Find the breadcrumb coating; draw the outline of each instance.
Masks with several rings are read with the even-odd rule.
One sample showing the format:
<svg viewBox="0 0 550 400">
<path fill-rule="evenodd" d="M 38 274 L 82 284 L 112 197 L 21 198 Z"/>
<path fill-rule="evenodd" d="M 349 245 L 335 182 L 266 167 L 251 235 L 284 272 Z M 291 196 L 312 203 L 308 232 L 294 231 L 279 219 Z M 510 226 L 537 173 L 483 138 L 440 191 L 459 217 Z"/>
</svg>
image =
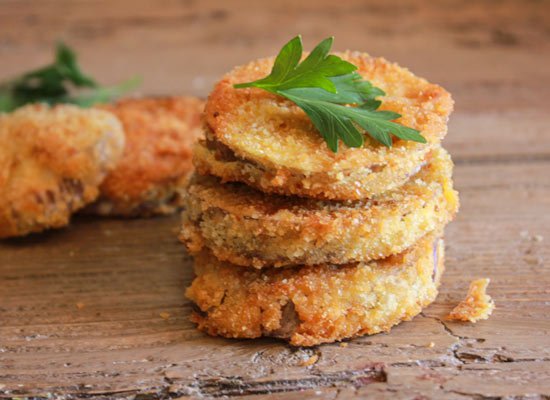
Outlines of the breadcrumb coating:
<svg viewBox="0 0 550 400">
<path fill-rule="evenodd" d="M 201 116 L 204 106 L 204 101 L 191 97 L 126 98 L 110 105 L 102 105 L 101 108 L 112 112 L 121 120 L 126 134 L 126 146 L 123 157 L 115 170 L 110 173 L 100 187 L 101 195 L 97 202 L 86 211 L 102 215 L 111 215 L 129 217 L 174 213 L 181 205 L 183 185 L 192 169 L 192 145 L 202 135 Z"/>
<path fill-rule="evenodd" d="M 470 322 L 474 323 L 480 320 L 484 320 L 488 319 L 495 307 L 493 299 L 485 292 L 491 279 L 485 278 L 472 281 L 470 284 L 467 297 L 458 304 L 450 313 L 447 317 L 448 320 Z"/>
<path fill-rule="evenodd" d="M 83 109 L 70 105 L 59 105 L 54 107 L 38 104 L 23 107 L 9 114 L 0 114 L 0 238 L 24 235 L 30 233 L 67 225 L 72 213 L 95 200 L 99 193 L 99 186 L 108 172 L 113 169 L 122 155 L 124 147 L 124 134 L 122 126 L 118 119 L 107 111 L 91 109 Z"/>
<path fill-rule="evenodd" d="M 358 73 L 386 92 L 386 96 L 381 97 L 382 103 L 381 109 L 395 111 L 403 116 L 396 122 L 419 130 L 429 143 L 425 144 L 395 139 L 392 149 L 375 142 L 365 134 L 366 142 L 362 148 L 348 148 L 341 142 L 339 153 L 332 153 L 305 113 L 290 101 L 257 88 L 234 89 L 232 84 L 251 81 L 269 74 L 274 58 L 258 60 L 234 69 L 216 85 L 205 106 L 206 139 L 197 145 L 194 156 L 194 163 L 199 173 L 217 175 L 225 181 L 241 181 L 265 192 L 337 200 L 355 200 L 373 196 L 400 186 L 424 161 L 426 155 L 433 147 L 438 145 L 447 132 L 447 121 L 453 107 L 453 102 L 449 93 L 442 88 L 414 75 L 406 69 L 380 58 L 374 58 L 364 53 L 346 52 L 337 55 L 358 66 Z"/>
<path fill-rule="evenodd" d="M 458 208 L 458 196 L 452 187 L 452 162 L 446 150 L 439 148 L 432 152 L 429 163 L 401 187 L 368 200 L 337 202 L 265 194 L 243 184 L 235 183 L 221 184 L 215 177 L 195 175 L 191 180 L 185 200 L 180 237 L 191 253 L 196 254 L 208 247 L 218 259 L 239 265 L 260 268 L 271 266 L 278 267 L 301 264 L 312 265 L 324 263 L 343 264 L 350 262 L 384 258 L 405 250 L 426 234 L 435 230 L 439 230 L 453 218 Z"/>
<path fill-rule="evenodd" d="M 256 338 L 262 336 L 269 336 L 287 339 L 294 346 L 311 346 L 362 335 L 388 331 L 400 321 L 409 320 L 435 299 L 444 264 L 443 241 L 428 235 L 407 251 L 383 260 L 337 266 L 332 265 L 308 266 L 280 269 L 255 270 L 236 266 L 219 260 L 208 252 L 203 252 L 195 258 L 196 277 L 186 292 L 186 296 L 196 304 L 197 310 L 191 317 L 199 329 L 209 334 L 233 338 Z"/>
</svg>

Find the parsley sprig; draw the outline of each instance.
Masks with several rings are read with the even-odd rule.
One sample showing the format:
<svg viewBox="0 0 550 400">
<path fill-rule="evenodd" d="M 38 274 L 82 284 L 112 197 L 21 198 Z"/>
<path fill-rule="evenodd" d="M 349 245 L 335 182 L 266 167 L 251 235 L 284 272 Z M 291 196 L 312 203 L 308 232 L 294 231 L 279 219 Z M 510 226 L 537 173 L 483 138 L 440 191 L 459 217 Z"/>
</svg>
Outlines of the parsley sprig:
<svg viewBox="0 0 550 400">
<path fill-rule="evenodd" d="M 357 67 L 337 56 L 329 54 L 333 41 L 332 37 L 325 39 L 301 62 L 303 50 L 301 36 L 296 36 L 283 47 L 276 58 L 271 73 L 267 77 L 251 82 L 236 84 L 234 88 L 245 88 L 256 87 L 287 98 L 303 109 L 333 152 L 337 153 L 339 138 L 349 147 L 361 147 L 364 143 L 364 132 L 388 148 L 392 146 L 392 135 L 402 139 L 426 143 L 426 139 L 416 130 L 392 121 L 402 116 L 395 112 L 378 110 L 382 102 L 376 97 L 386 95 L 383 91 L 362 78 L 356 71 Z"/>
<path fill-rule="evenodd" d="M 8 112 L 29 103 L 41 102 L 50 104 L 65 103 L 70 103 L 85 107 L 98 103 L 107 102 L 139 86 L 141 79 L 135 77 L 114 86 L 108 87 L 101 86 L 92 78 L 84 73 L 79 66 L 75 52 L 63 43 L 57 44 L 55 61 L 51 64 L 35 70 L 25 73 L 20 76 L 6 82 L 0 83 L 0 111 Z"/>
</svg>

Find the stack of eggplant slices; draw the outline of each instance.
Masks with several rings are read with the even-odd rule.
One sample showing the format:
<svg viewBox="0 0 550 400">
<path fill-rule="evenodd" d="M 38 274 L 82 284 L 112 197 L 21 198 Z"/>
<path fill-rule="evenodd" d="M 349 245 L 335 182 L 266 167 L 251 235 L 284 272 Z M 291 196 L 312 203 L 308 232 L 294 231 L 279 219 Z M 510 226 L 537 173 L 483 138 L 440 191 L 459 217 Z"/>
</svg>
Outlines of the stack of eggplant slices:
<svg viewBox="0 0 550 400">
<path fill-rule="evenodd" d="M 388 331 L 395 325 L 417 315 L 436 298 L 444 266 L 443 230 L 458 211 L 458 195 L 452 185 L 452 160 L 441 144 L 453 106 L 451 95 L 441 87 L 416 76 L 396 64 L 358 52 L 330 53 L 332 38 L 322 41 L 310 54 L 303 54 L 300 36 L 287 43 L 277 57 L 257 60 L 234 69 L 217 83 L 207 101 L 204 114 L 205 138 L 194 147 L 195 174 L 189 180 L 184 202 L 183 223 L 180 238 L 194 258 L 195 279 L 185 293 L 196 305 L 192 318 L 202 332 L 232 338 L 278 337 L 298 346 L 309 346 Z"/>
</svg>

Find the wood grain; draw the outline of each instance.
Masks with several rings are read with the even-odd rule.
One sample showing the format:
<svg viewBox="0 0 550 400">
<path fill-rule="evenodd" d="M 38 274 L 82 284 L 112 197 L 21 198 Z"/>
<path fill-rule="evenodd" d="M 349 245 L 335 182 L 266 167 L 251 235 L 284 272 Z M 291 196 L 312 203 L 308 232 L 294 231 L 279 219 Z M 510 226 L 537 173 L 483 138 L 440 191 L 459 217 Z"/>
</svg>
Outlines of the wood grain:
<svg viewBox="0 0 550 400">
<path fill-rule="evenodd" d="M 188 319 L 190 305 L 182 293 L 192 278 L 191 261 L 175 237 L 178 217 L 143 220 L 96 220 L 80 217 L 67 229 L 0 243 L 0 398 L 29 396 L 67 398 L 158 398 L 234 396 L 238 398 L 431 398 L 435 399 L 550 398 L 550 177 L 550 142 L 548 104 L 550 93 L 550 3 L 543 1 L 421 1 L 417 2 L 331 1 L 226 2 L 204 1 L 0 1 L 0 79 L 49 60 L 53 41 L 61 37 L 79 49 L 84 66 L 109 84 L 136 72 L 145 78 L 144 94 L 187 93 L 206 96 L 213 82 L 234 65 L 275 52 L 282 43 L 297 32 L 303 33 L 307 45 L 334 33 L 338 49 L 359 49 L 387 57 L 448 88 L 457 100 L 446 145 L 456 161 L 456 185 L 461 194 L 462 208 L 457 220 L 447 228 L 447 270 L 439 299 L 420 316 L 385 334 L 309 349 L 293 348 L 275 340 L 235 341 L 207 337 L 196 331 Z M 465 294 L 469 281 L 478 277 L 491 277 L 489 291 L 498 306 L 492 318 L 474 325 L 448 322 L 442 318 Z M 303 365 L 314 356 L 319 358 L 311 366 Z"/>
</svg>

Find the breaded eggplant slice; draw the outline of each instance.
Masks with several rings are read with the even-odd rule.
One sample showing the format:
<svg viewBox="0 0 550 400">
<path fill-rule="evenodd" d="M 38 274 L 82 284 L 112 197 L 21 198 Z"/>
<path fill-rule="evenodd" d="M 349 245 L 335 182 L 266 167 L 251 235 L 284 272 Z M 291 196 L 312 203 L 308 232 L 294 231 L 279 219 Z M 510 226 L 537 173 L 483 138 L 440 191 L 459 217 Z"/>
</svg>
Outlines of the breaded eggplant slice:
<svg viewBox="0 0 550 400">
<path fill-rule="evenodd" d="M 83 109 L 70 105 L 61 105 L 53 107 L 38 104 L 23 107 L 9 114 L 0 114 L 0 238 L 25 235 L 32 232 L 39 232 L 49 228 L 61 227 L 68 224 L 72 213 L 94 201 L 99 193 L 99 186 L 109 171 L 113 169 L 122 155 L 124 147 L 124 133 L 120 121 L 112 114 L 106 111 L 93 109 Z"/>
<path fill-rule="evenodd" d="M 306 266 L 276 270 L 272 269 L 257 271 L 221 262 L 209 252 L 202 252 L 195 260 L 196 277 L 186 292 L 186 296 L 196 304 L 197 309 L 192 316 L 192 321 L 198 324 L 199 329 L 209 334 L 233 338 L 254 338 L 265 336 L 282 338 L 297 346 L 311 346 L 358 336 L 388 331 L 395 325 L 404 320 L 410 320 L 435 299 L 444 264 L 443 241 L 432 235 L 428 235 L 406 251 L 382 260 L 338 266 L 330 265 Z"/>
<path fill-rule="evenodd" d="M 268 75 L 274 59 L 261 59 L 235 69 L 218 82 L 205 105 L 206 138 L 197 144 L 194 155 L 195 166 L 199 173 L 217 175 L 225 181 L 240 181 L 266 192 L 323 199 L 356 200 L 374 196 L 402 185 L 424 161 L 429 150 L 439 144 L 447 131 L 447 120 L 453 108 L 453 102 L 449 93 L 442 88 L 414 75 L 406 69 L 380 58 L 373 58 L 364 53 L 346 52 L 338 55 L 357 66 L 359 74 L 387 93 L 382 99 L 381 110 L 391 110 L 403 115 L 396 122 L 420 131 L 427 140 L 427 144 L 395 139 L 392 147 L 388 148 L 365 136 L 366 142 L 362 148 L 347 148 L 341 141 L 339 152 L 332 153 L 305 113 L 292 102 L 257 88 L 235 89 L 232 84 L 252 81 Z"/>
<path fill-rule="evenodd" d="M 114 113 L 123 123 L 127 143 L 123 157 L 116 169 L 110 173 L 100 187 L 101 195 L 97 202 L 86 211 L 105 216 L 120 216 L 127 217 L 148 216 L 173 213 L 181 206 L 183 185 L 192 169 L 192 145 L 202 135 L 201 116 L 205 103 L 200 99 L 189 97 L 160 97 L 158 98 L 145 98 L 125 99 L 113 104 L 100 107 Z"/>
<path fill-rule="evenodd" d="M 390 255 L 400 253 L 428 233 L 441 228 L 453 218 L 458 208 L 458 194 L 452 187 L 452 162 L 447 152 L 441 148 L 437 148 L 429 155 L 429 161 L 420 171 L 401 187 L 368 200 L 337 202 L 266 194 L 239 183 L 221 184 L 215 177 L 195 175 L 191 180 L 185 200 L 180 237 L 190 252 L 196 254 L 208 247 L 218 259 L 239 265 L 260 268 L 270 266 L 278 267 L 303 264 L 310 265 L 325 263 L 344 264 L 351 262 L 385 258 Z"/>
</svg>

